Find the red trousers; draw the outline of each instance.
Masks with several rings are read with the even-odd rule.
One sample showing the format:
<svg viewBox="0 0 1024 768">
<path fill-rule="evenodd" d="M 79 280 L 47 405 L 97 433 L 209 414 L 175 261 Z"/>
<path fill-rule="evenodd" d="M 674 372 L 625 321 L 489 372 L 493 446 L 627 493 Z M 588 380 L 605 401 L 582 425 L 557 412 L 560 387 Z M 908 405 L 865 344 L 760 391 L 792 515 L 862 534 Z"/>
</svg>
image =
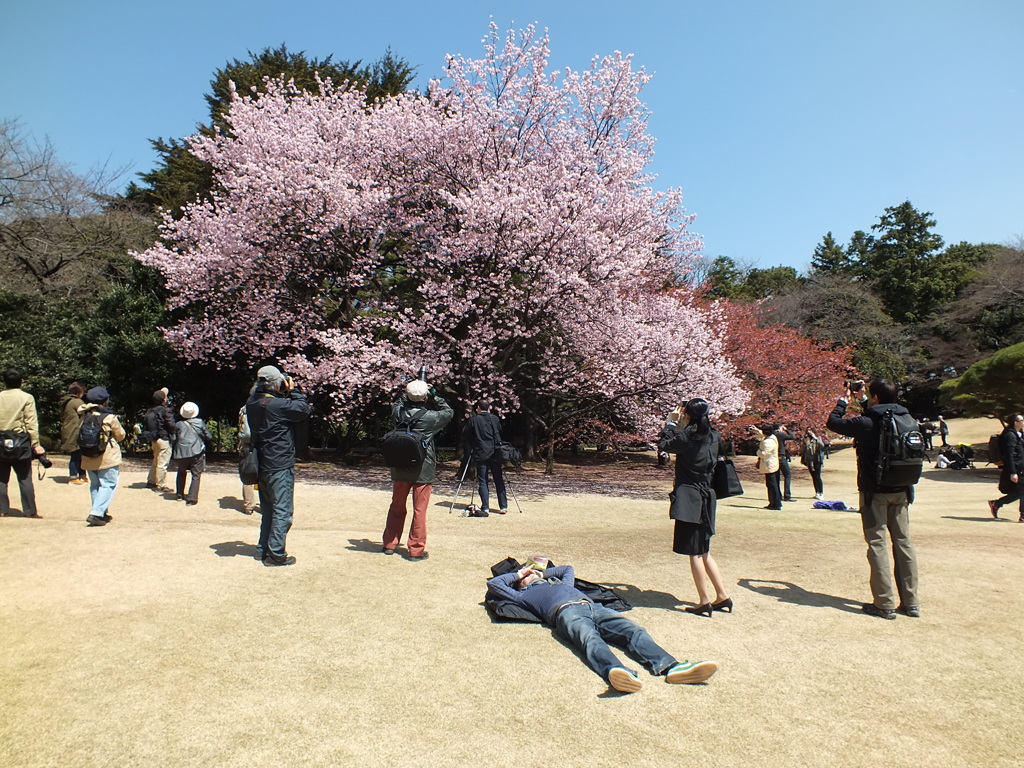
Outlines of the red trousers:
<svg viewBox="0 0 1024 768">
<path fill-rule="evenodd" d="M 395 481 L 393 485 L 393 495 L 383 536 L 383 547 L 389 549 L 395 549 L 400 542 L 407 515 L 407 500 L 411 490 L 413 498 L 413 516 L 408 538 L 408 552 L 410 556 L 421 556 L 425 550 L 427 534 L 426 522 L 427 510 L 430 500 L 432 485 Z"/>
</svg>

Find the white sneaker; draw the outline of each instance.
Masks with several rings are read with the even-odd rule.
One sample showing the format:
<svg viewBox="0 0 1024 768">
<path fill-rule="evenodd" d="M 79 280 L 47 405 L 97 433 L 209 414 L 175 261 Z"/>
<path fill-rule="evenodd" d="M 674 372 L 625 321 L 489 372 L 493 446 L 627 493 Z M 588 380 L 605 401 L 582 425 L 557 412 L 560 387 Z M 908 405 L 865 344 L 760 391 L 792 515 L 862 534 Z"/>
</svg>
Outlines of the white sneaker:
<svg viewBox="0 0 1024 768">
<path fill-rule="evenodd" d="M 823 494 L 821 493 L 817 493 L 813 496 L 816 500 L 820 500 L 823 498 Z"/>
</svg>

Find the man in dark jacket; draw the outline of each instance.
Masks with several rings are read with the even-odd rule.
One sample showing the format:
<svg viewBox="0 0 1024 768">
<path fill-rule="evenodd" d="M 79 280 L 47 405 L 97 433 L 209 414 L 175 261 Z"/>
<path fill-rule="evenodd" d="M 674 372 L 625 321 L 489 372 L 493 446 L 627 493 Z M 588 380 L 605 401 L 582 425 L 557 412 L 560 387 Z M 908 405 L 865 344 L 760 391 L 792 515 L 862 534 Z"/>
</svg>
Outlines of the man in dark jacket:
<svg viewBox="0 0 1024 768">
<path fill-rule="evenodd" d="M 524 608 L 555 629 L 556 634 L 581 651 L 592 668 L 616 690 L 627 693 L 638 691 L 643 685 L 636 673 L 624 667 L 607 643 L 608 639 L 630 650 L 655 675 L 664 676 L 668 683 L 694 684 L 704 682 L 718 670 L 714 661 L 680 662 L 657 644 L 646 630 L 614 610 L 593 602 L 575 586 L 574 568 L 570 565 L 553 566 L 541 571 L 531 564 L 522 569 L 499 575 L 487 581 L 489 591 Z"/>
<path fill-rule="evenodd" d="M 166 485 L 167 468 L 172 456 L 171 442 L 176 430 L 174 414 L 167 402 L 169 391 L 166 387 L 155 391 L 152 396 L 153 405 L 148 409 L 144 417 L 146 430 L 151 439 L 152 461 L 147 481 L 147 488 L 169 493 L 172 489 Z"/>
<path fill-rule="evenodd" d="M 1021 481 L 1024 476 L 1024 415 L 1016 413 L 1000 435 L 999 441 L 1004 463 L 1000 473 L 999 490 L 1005 496 L 988 502 L 990 510 L 994 518 L 998 518 L 998 509 L 1019 500 L 1019 522 L 1024 524 L 1024 495 Z"/>
<path fill-rule="evenodd" d="M 309 417 L 309 406 L 304 395 L 296 391 L 294 382 L 273 365 L 259 368 L 255 389 L 246 406 L 253 448 L 257 454 L 259 467 L 258 474 L 259 495 L 262 518 L 258 548 L 258 555 L 266 566 L 285 566 L 295 564 L 296 558 L 286 553 L 286 537 L 292 523 L 293 513 L 294 469 L 296 454 L 295 427 Z"/>
<path fill-rule="evenodd" d="M 489 513 L 489 499 L 488 472 L 493 476 L 499 507 L 498 512 L 503 515 L 507 513 L 507 498 L 502 466 L 502 457 L 499 445 L 502 441 L 500 419 L 490 411 L 490 403 L 483 399 L 476 403 L 475 414 L 465 425 L 463 436 L 467 452 L 467 462 L 473 464 L 477 473 L 479 494 L 482 508 L 471 516 L 487 517 Z"/>
<path fill-rule="evenodd" d="M 780 471 L 783 481 L 783 501 L 790 502 L 797 501 L 792 495 L 792 483 L 791 456 L 787 444 L 788 441 L 797 440 L 795 436 L 789 433 L 785 425 L 781 425 L 773 432 L 779 442 L 779 457 Z"/>
<path fill-rule="evenodd" d="M 896 386 L 885 379 L 876 379 L 869 384 L 867 397 L 861 401 L 864 415 L 845 418 L 847 405 L 853 394 L 848 387 L 828 419 L 827 428 L 836 433 L 855 438 L 859 503 L 870 571 L 870 584 L 874 602 L 862 605 L 864 613 L 887 619 L 896 619 L 896 609 L 912 617 L 920 617 L 920 607 L 917 596 L 918 574 L 916 555 L 909 533 L 909 506 L 914 500 L 913 486 L 899 487 L 878 486 L 876 475 L 880 458 L 879 451 L 880 423 L 885 413 L 890 410 L 896 415 L 908 414 L 906 408 L 896 403 Z M 886 540 L 887 531 L 891 541 L 899 601 L 897 606 Z"/>
<path fill-rule="evenodd" d="M 434 438 L 451 420 L 454 414 L 453 409 L 424 381 L 418 379 L 408 382 L 404 396 L 392 406 L 392 416 L 395 424 L 411 424 L 411 431 L 425 442 L 425 458 L 421 465 L 411 468 L 392 468 L 393 494 L 383 535 L 383 553 L 391 556 L 400 542 L 408 512 L 407 503 L 410 492 L 413 497 L 413 516 L 408 538 L 408 552 L 411 560 L 418 561 L 428 558 L 425 550 L 427 535 L 426 518 L 436 467 L 436 451 Z"/>
</svg>

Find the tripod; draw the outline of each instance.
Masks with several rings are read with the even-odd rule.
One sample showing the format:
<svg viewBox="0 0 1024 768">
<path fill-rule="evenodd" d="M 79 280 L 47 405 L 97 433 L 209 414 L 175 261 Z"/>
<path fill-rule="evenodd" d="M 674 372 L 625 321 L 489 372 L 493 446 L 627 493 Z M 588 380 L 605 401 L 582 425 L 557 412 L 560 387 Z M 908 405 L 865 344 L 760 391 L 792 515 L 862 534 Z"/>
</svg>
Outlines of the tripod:
<svg viewBox="0 0 1024 768">
<path fill-rule="evenodd" d="M 455 495 L 449 509 L 449 515 L 454 508 L 460 493 L 471 463 L 471 459 L 468 455 L 464 460 L 460 478 L 458 484 Z M 503 470 L 502 477 L 506 490 L 510 493 L 515 502 L 520 515 L 523 511 L 511 483 L 509 483 L 508 477 Z M 461 516 L 470 516 L 474 508 L 473 501 L 475 490 L 471 490 L 471 500 L 468 509 L 463 512 Z"/>
</svg>

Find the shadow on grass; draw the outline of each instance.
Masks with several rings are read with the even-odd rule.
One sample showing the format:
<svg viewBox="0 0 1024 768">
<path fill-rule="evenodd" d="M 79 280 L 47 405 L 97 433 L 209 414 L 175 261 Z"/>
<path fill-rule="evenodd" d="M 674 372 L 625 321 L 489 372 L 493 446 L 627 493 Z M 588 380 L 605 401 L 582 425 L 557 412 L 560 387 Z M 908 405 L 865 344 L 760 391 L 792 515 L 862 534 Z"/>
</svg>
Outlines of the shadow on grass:
<svg viewBox="0 0 1024 768">
<path fill-rule="evenodd" d="M 375 541 L 365 539 L 349 539 L 349 545 L 345 548 L 350 551 L 379 554 L 382 554 L 382 544 L 379 540 Z"/>
<path fill-rule="evenodd" d="M 857 613 L 861 612 L 861 602 L 822 593 L 812 592 L 789 582 L 753 579 L 742 578 L 738 582 L 739 586 L 759 594 L 775 598 L 781 602 L 812 607 L 821 607 L 832 608 L 846 612 Z"/>
<path fill-rule="evenodd" d="M 949 516 L 942 516 L 943 519 L 972 522 L 1001 523 L 1015 522 L 1013 520 L 1005 518 L 992 518 L 991 515 L 983 517 L 977 517 L 955 516 L 947 515 Z"/>
<path fill-rule="evenodd" d="M 958 470 L 949 469 L 925 471 L 924 477 L 938 482 L 962 484 L 997 484 L 999 479 L 999 469 L 994 468 L 981 468 Z"/>
<path fill-rule="evenodd" d="M 634 607 L 654 608 L 680 612 L 684 603 L 669 593 L 653 590 L 643 590 L 634 585 L 619 583 L 609 583 L 604 585 L 613 590 L 616 594 Z M 693 603 L 685 603 L 689 605 Z"/>
<path fill-rule="evenodd" d="M 213 544 L 210 547 L 218 557 L 243 557 L 256 558 L 258 551 L 257 545 L 253 544 L 249 544 L 241 541 L 232 541 Z"/>
</svg>

